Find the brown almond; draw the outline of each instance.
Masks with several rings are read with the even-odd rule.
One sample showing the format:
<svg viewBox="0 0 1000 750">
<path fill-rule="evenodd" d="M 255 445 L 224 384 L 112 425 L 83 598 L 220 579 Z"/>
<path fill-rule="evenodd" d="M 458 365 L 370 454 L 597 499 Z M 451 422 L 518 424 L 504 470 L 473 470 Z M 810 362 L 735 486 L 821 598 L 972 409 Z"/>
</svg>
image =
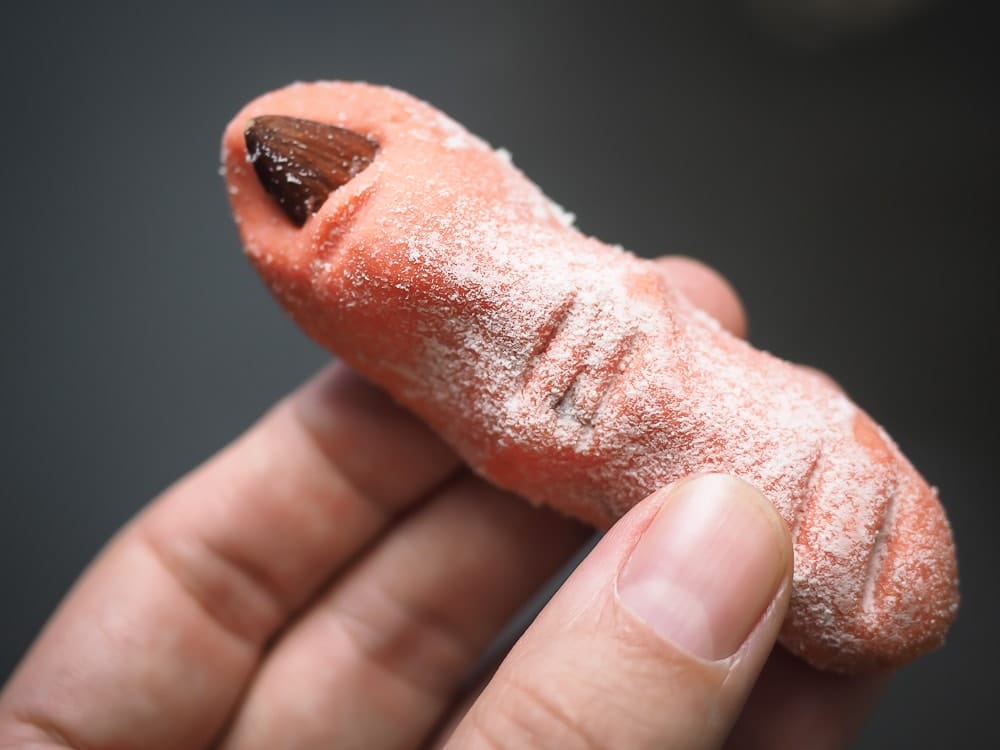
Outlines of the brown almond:
<svg viewBox="0 0 1000 750">
<path fill-rule="evenodd" d="M 288 217 L 299 227 L 324 204 L 329 194 L 351 180 L 372 162 L 378 150 L 378 144 L 365 136 L 344 128 L 315 121 L 276 115 L 258 116 L 249 122 L 244 133 L 248 161 L 253 165 L 258 178 L 264 188 L 276 201 Z"/>
</svg>

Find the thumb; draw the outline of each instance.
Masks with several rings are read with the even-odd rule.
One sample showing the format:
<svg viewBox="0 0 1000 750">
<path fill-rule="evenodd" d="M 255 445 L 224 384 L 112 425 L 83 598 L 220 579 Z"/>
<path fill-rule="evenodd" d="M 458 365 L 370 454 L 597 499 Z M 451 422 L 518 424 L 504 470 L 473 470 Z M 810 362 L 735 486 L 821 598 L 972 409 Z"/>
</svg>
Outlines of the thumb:
<svg viewBox="0 0 1000 750">
<path fill-rule="evenodd" d="M 764 497 L 747 483 L 719 473 L 694 477 L 653 494 L 628 513 L 607 534 L 561 588 L 510 653 L 450 739 L 449 747 L 661 748 L 666 747 L 717 747 L 724 741 L 775 641 L 788 605 L 792 559 L 791 540 L 783 522 Z"/>
</svg>

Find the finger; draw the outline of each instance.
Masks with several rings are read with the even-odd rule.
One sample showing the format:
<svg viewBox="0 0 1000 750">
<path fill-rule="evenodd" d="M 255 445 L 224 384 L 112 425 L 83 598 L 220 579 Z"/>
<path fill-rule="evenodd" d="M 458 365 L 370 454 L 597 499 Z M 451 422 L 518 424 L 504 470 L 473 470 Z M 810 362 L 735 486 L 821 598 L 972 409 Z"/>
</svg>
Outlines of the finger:
<svg viewBox="0 0 1000 750">
<path fill-rule="evenodd" d="M 850 746 L 885 688 L 890 675 L 884 674 L 849 677 L 816 670 L 778 646 L 772 654 L 750 696 L 743 712 L 725 746 L 734 750 L 808 747 L 817 750 L 834 750 Z"/>
<path fill-rule="evenodd" d="M 260 670 L 222 746 L 244 750 L 287 746 L 290 731 L 295 733 L 295 748 L 399 748 L 416 746 L 438 722 L 481 653 L 525 600 L 538 590 L 591 532 L 582 526 L 545 509 L 535 508 L 467 474 L 452 483 L 400 524 L 325 593 L 279 641 Z"/>
<path fill-rule="evenodd" d="M 826 387 L 831 388 L 838 392 L 843 392 L 842 386 L 831 376 L 823 371 L 809 365 L 799 364 L 797 366 L 805 377 L 812 379 Z"/>
<path fill-rule="evenodd" d="M 734 289 L 720 274 L 701 262 L 691 258 L 682 256 L 668 256 L 653 261 L 668 282 L 687 297 L 690 302 L 716 319 L 720 325 L 734 335 L 742 338 L 746 338 L 748 327 L 746 313 L 741 301 Z"/>
<path fill-rule="evenodd" d="M 618 522 L 570 578 L 519 641 L 452 737 L 448 747 L 715 747 L 724 740 L 776 638 L 788 603 L 792 554 L 788 531 L 766 499 L 746 483 L 723 475 L 702 475 L 649 497 Z"/>
<path fill-rule="evenodd" d="M 491 644 L 488 652 L 468 677 L 456 701 L 448 708 L 447 713 L 435 728 L 427 743 L 423 747 L 427 750 L 437 750 L 444 747 L 458 725 L 491 681 L 502 661 L 546 605 L 556 587 L 564 583 L 566 579 L 590 552 L 601 537 L 601 533 L 592 533 L 586 543 L 579 547 L 556 574 L 548 579 L 544 587 L 518 611 L 516 617 L 511 621 Z"/>
<path fill-rule="evenodd" d="M 277 406 L 243 437 L 173 488 L 117 536 L 70 593 L 0 698 L 0 726 L 13 733 L 80 747 L 198 748 L 216 735 L 255 668 L 262 646 L 338 566 L 345 564 L 400 510 L 418 500 L 457 468 L 457 459 L 413 418 L 344 367 L 336 367 Z"/>
</svg>

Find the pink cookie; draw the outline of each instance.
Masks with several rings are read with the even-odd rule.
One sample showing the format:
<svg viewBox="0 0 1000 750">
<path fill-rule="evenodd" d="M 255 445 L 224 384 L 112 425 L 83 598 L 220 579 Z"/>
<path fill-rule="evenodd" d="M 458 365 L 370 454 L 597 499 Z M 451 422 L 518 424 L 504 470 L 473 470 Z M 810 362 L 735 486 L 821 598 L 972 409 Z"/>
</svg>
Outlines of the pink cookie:
<svg viewBox="0 0 1000 750">
<path fill-rule="evenodd" d="M 652 490 L 696 472 L 723 471 L 745 479 L 767 495 L 793 532 L 795 561 L 791 607 L 780 639 L 785 646 L 817 667 L 852 673 L 899 665 L 940 645 L 958 607 L 957 563 L 949 525 L 934 492 L 872 419 L 827 383 L 733 337 L 687 301 L 651 262 L 578 233 L 568 216 L 511 165 L 508 154 L 493 149 L 431 106 L 398 91 L 361 83 L 298 84 L 256 99 L 237 115 L 224 134 L 224 161 L 232 206 L 247 253 L 275 296 L 309 335 L 381 386 L 437 430 L 474 469 L 496 484 L 605 529 Z M 255 116 L 280 115 L 343 127 L 372 141 L 364 155 L 347 139 L 348 154 L 335 154 L 344 173 L 293 222 L 263 187 L 248 159 L 244 133 Z M 271 192 L 302 184 L 302 166 L 271 159 Z M 307 143 L 303 158 L 327 157 L 322 144 Z"/>
</svg>

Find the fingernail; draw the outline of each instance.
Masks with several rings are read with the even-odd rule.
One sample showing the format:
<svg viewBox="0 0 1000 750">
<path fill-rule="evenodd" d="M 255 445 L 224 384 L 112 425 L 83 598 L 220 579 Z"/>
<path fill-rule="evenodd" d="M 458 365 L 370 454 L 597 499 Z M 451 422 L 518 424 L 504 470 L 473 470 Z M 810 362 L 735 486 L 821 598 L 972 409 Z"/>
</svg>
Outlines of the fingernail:
<svg viewBox="0 0 1000 750">
<path fill-rule="evenodd" d="M 699 658 L 713 661 L 731 656 L 738 650 L 775 597 L 784 575 L 787 554 L 781 520 L 758 492 L 748 484 L 726 475 L 710 474 L 690 479 L 673 487 L 655 518 L 642 536 L 620 574 L 618 585 L 620 601 L 664 638 Z"/>
</svg>

